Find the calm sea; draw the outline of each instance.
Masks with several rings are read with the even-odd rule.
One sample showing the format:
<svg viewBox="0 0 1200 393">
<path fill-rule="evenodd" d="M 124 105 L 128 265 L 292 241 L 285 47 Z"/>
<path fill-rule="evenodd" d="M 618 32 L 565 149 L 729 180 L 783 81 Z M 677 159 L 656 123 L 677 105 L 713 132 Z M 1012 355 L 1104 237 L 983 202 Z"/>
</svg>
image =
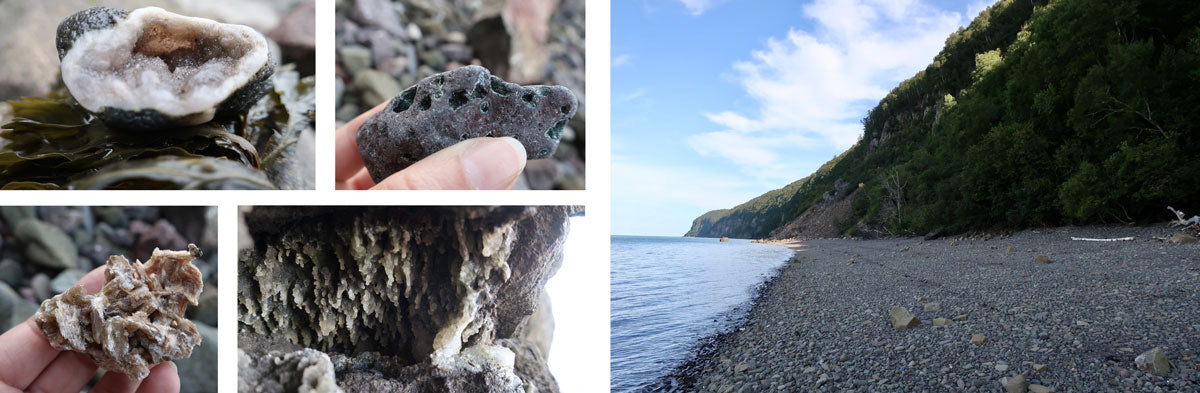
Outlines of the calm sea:
<svg viewBox="0 0 1200 393">
<path fill-rule="evenodd" d="M 726 328 L 743 314 L 756 286 L 767 279 L 792 256 L 792 251 L 780 246 L 757 244 L 735 239 L 725 243 L 714 239 L 667 237 L 613 236 L 611 240 L 611 391 L 617 393 L 636 392 L 670 372 L 674 367 L 686 359 L 694 345 L 702 338 L 713 335 Z"/>
</svg>

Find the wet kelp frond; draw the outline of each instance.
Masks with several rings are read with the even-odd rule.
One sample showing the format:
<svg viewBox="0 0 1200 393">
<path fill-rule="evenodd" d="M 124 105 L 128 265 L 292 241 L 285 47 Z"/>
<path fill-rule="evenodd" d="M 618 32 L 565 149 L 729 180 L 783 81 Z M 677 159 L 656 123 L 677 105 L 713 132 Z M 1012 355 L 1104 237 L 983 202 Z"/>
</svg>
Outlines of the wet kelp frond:
<svg viewBox="0 0 1200 393">
<path fill-rule="evenodd" d="M 313 77 L 301 79 L 291 67 L 285 67 L 273 77 L 271 91 L 242 116 L 228 124 L 212 122 L 150 134 L 112 128 L 84 109 L 60 86 L 45 97 L 10 101 L 14 120 L 0 128 L 0 186 L 4 189 L 63 189 L 76 188 L 99 189 L 128 188 L 162 189 L 185 188 L 279 188 L 281 183 L 294 184 L 294 172 L 268 170 L 286 151 L 315 120 Z"/>
</svg>

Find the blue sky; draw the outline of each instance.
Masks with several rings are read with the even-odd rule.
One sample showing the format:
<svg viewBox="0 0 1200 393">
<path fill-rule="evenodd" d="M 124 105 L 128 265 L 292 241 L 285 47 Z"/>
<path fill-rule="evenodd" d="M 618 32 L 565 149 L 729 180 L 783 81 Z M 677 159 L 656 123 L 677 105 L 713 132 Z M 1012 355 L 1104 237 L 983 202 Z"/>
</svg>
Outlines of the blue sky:
<svg viewBox="0 0 1200 393">
<path fill-rule="evenodd" d="M 614 234 L 678 236 L 686 232 L 694 218 L 712 209 L 728 208 L 803 177 L 856 142 L 862 132 L 860 120 L 893 87 L 927 66 L 943 45 L 946 37 L 992 2 L 984 0 L 618 0 L 612 2 L 612 193 Z"/>
</svg>

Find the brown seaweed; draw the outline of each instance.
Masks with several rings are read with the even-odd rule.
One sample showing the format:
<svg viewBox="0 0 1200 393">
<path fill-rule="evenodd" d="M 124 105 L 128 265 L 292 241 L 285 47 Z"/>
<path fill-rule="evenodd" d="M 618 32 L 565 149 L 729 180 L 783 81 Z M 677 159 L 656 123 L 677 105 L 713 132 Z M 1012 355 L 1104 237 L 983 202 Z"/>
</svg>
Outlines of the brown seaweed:
<svg viewBox="0 0 1200 393">
<path fill-rule="evenodd" d="M 281 184 L 296 184 L 294 172 L 276 167 L 281 158 L 295 154 L 293 147 L 300 133 L 314 122 L 314 78 L 302 78 L 290 67 L 283 67 L 272 79 L 272 88 L 254 107 L 234 121 L 223 123 L 215 121 L 195 126 L 179 127 L 169 132 L 147 134 L 111 128 L 83 108 L 60 86 L 45 97 L 12 101 L 14 120 L 2 127 L 0 137 L 0 189 L 15 189 L 116 188 L 178 188 L 190 186 L 218 187 L 273 188 Z M 113 180 L 128 177 L 131 167 L 138 167 L 137 181 Z M 231 181 L 218 183 L 214 177 L 229 176 Z M 125 172 L 106 176 L 105 172 L 119 169 Z M 164 165 L 159 170 L 152 169 L 152 165 Z"/>
<path fill-rule="evenodd" d="M 261 171 L 254 170 L 230 160 L 207 157 L 188 158 L 171 156 L 161 156 L 156 158 L 114 163 L 100 169 L 96 174 L 69 182 L 68 188 L 93 190 L 108 189 L 148 189 L 217 190 L 276 189 Z"/>
</svg>

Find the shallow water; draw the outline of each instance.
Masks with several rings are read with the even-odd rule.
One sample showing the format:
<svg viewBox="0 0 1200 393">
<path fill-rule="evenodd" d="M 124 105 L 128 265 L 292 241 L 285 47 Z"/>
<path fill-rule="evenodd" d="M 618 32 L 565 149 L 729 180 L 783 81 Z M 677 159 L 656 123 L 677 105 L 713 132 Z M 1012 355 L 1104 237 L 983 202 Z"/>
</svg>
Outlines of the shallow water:
<svg viewBox="0 0 1200 393">
<path fill-rule="evenodd" d="M 720 242 L 716 239 L 665 237 L 613 236 L 611 246 L 611 391 L 615 393 L 635 392 L 665 375 L 686 358 L 698 340 L 721 331 L 743 314 L 756 286 L 769 277 L 792 256 L 792 252 L 785 247 L 751 243 L 747 240 L 732 239 L 728 242 Z"/>
</svg>

